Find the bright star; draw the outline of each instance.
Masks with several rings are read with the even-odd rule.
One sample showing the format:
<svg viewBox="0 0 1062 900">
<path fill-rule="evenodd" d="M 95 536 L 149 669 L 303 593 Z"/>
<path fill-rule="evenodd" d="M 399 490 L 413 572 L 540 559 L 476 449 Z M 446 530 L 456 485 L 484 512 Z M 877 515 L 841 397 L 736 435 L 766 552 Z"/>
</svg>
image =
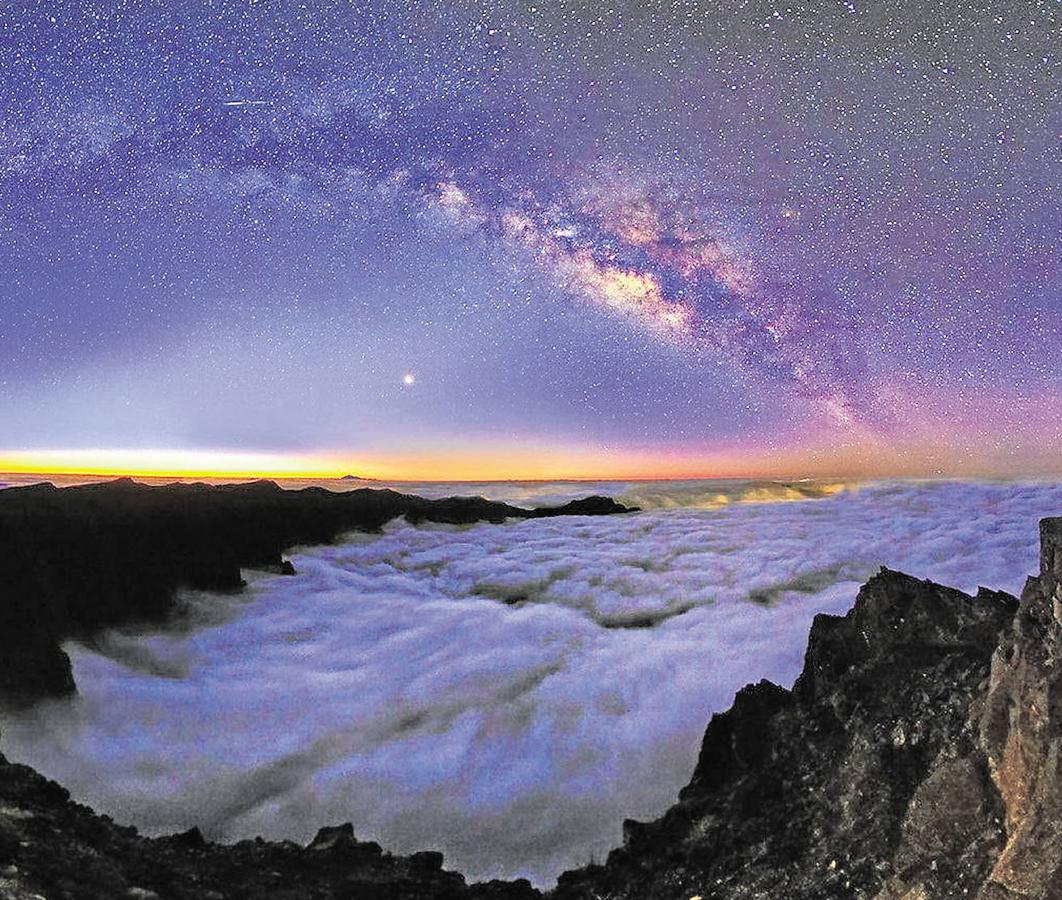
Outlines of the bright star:
<svg viewBox="0 0 1062 900">
<path fill-rule="evenodd" d="M 403 376 L 402 382 L 407 386 L 412 386 L 415 382 L 415 377 L 412 373 L 408 373 Z"/>
</svg>

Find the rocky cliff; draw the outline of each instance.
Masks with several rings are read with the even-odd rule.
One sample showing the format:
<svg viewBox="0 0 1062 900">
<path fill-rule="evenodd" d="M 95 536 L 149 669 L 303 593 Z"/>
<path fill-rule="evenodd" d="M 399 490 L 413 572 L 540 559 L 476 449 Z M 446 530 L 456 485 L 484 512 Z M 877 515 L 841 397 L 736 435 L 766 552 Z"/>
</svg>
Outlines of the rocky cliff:
<svg viewBox="0 0 1062 900">
<path fill-rule="evenodd" d="M 743 689 L 730 710 L 709 723 L 694 776 L 674 807 L 654 823 L 625 822 L 625 845 L 611 853 L 606 864 L 565 874 L 555 894 L 556 900 L 591 898 L 728 898 L 865 898 L 869 900 L 1019 900 L 1059 900 L 1062 891 L 1062 669 L 1062 518 L 1041 522 L 1041 573 L 1027 581 L 1021 600 L 982 588 L 975 597 L 885 570 L 866 584 L 846 617 L 818 616 L 811 631 L 804 668 L 791 692 L 765 682 Z"/>
<path fill-rule="evenodd" d="M 590 497 L 558 507 L 529 510 L 476 497 L 429 500 L 388 490 L 328 491 L 317 487 L 290 492 L 269 481 L 235 485 L 177 484 L 154 488 L 121 478 L 112 482 L 60 489 L 48 484 L 1 490 L 0 499 L 0 703 L 27 702 L 74 691 L 70 662 L 60 645 L 64 639 L 86 637 L 103 628 L 161 620 L 172 612 L 178 587 L 231 591 L 242 587 L 241 567 L 293 572 L 281 554 L 296 544 L 326 544 L 345 531 L 375 530 L 394 518 L 460 524 L 562 515 L 598 515 L 629 511 L 605 497 Z"/>
<path fill-rule="evenodd" d="M 1043 521 L 1041 573 L 1028 580 L 1021 599 L 982 589 L 974 596 L 884 569 L 865 585 L 846 617 L 818 616 L 812 627 L 803 671 L 791 691 L 763 681 L 739 691 L 732 708 L 710 720 L 693 777 L 673 807 L 654 823 L 625 822 L 625 843 L 601 865 L 566 873 L 552 893 L 554 900 L 862 898 L 866 900 L 1056 900 L 1062 896 L 1062 675 L 1056 665 L 1062 645 L 1062 519 Z M 0 896 L 96 897 L 389 897 L 535 897 L 527 883 L 467 886 L 432 853 L 400 860 L 353 839 L 349 829 L 325 830 L 309 848 L 250 841 L 226 848 L 205 844 L 197 833 L 150 841 L 70 803 L 63 790 L 21 766 L 0 763 Z"/>
</svg>

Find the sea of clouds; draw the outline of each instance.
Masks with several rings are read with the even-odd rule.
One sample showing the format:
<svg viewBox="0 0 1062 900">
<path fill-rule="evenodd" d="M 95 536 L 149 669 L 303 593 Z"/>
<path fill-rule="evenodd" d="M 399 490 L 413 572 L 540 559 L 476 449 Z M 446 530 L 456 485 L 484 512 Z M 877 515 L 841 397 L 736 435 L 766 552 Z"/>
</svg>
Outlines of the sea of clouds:
<svg viewBox="0 0 1062 900">
<path fill-rule="evenodd" d="M 971 591 L 982 585 L 1016 592 L 1038 564 L 1037 519 L 1062 512 L 1062 484 L 888 483 L 808 487 L 688 483 L 610 485 L 612 494 L 653 509 L 621 517 L 551 519 L 466 527 L 391 525 L 379 536 L 357 535 L 335 546 L 297 550 L 295 578 L 249 573 L 250 589 L 237 596 L 189 595 L 186 626 L 148 635 L 109 634 L 93 648 L 70 646 L 81 695 L 5 721 L 0 749 L 62 781 L 80 801 L 153 833 L 199 826 L 215 838 L 310 838 L 320 825 L 351 820 L 359 837 L 376 839 L 393 851 L 441 848 L 449 865 L 475 878 L 526 876 L 547 885 L 564 869 L 602 856 L 620 840 L 621 819 L 655 817 L 671 804 L 690 774 L 706 722 L 743 684 L 766 677 L 788 686 L 799 672 L 810 621 L 817 612 L 844 613 L 862 582 L 883 564 Z M 567 500 L 570 486 L 494 486 L 494 496 L 527 502 Z"/>
</svg>

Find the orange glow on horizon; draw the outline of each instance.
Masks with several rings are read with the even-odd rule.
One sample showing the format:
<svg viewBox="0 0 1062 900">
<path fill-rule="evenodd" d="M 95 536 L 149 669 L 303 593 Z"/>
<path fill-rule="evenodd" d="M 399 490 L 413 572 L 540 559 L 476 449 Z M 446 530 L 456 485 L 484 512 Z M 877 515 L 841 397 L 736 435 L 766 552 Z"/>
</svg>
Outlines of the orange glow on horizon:
<svg viewBox="0 0 1062 900">
<path fill-rule="evenodd" d="M 593 447 L 565 447 L 529 442 L 517 447 L 487 442 L 482 444 L 449 445 L 439 450 L 374 451 L 355 455 L 336 451 L 298 454 L 228 451 L 153 449 L 101 449 L 0 451 L 0 474 L 105 477 L 131 476 L 180 479 L 271 479 L 334 480 L 348 474 L 385 482 L 429 481 L 444 482 L 701 479 L 705 478 L 760 479 L 915 477 L 1003 477 L 1059 473 L 1057 455 L 1014 460 L 971 455 L 959 461 L 927 446 L 887 447 L 865 443 L 830 447 L 796 447 L 771 452 L 737 446 L 715 451 L 675 450 L 658 451 Z"/>
<path fill-rule="evenodd" d="M 669 460 L 659 456 L 604 453 L 599 450 L 582 451 L 516 450 L 490 448 L 482 452 L 467 452 L 366 454 L 355 459 L 339 454 L 273 454 L 215 451 L 147 450 L 56 450 L 0 452 L 0 474 L 110 477 L 133 476 L 182 479 L 338 479 L 349 474 L 380 481 L 526 481 L 650 479 L 751 476 L 750 472 L 728 467 L 726 472 L 693 472 L 687 460 Z"/>
<path fill-rule="evenodd" d="M 272 454 L 166 450 L 94 450 L 57 450 L 0 452 L 0 472 L 8 474 L 32 474 L 193 478 L 329 478 L 344 474 L 335 472 L 331 462 L 313 458 Z"/>
</svg>

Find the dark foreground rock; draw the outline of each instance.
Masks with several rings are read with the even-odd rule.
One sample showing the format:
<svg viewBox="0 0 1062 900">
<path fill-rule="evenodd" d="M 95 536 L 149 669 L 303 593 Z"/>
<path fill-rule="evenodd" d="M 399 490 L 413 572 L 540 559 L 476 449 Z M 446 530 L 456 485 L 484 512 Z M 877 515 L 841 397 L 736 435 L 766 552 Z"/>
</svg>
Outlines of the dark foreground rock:
<svg viewBox="0 0 1062 900">
<path fill-rule="evenodd" d="M 651 898 L 751 900 L 755 898 L 865 898 L 869 900 L 1059 900 L 1062 896 L 1062 575 L 1062 518 L 1041 523 L 1042 557 L 1040 575 L 1027 581 L 1021 600 L 982 588 L 975 597 L 885 570 L 865 585 L 848 616 L 817 616 L 811 632 L 803 671 L 791 692 L 765 682 L 741 690 L 730 711 L 714 716 L 708 727 L 693 778 L 674 807 L 655 823 L 625 822 L 625 844 L 606 863 L 563 875 L 554 900 Z"/>
<path fill-rule="evenodd" d="M 293 843 L 250 840 L 227 846 L 208 843 L 197 830 L 152 840 L 70 801 L 65 790 L 26 767 L 9 763 L 0 755 L 0 897 L 12 900 L 183 900 L 246 900 L 257 898 L 292 900 L 527 900 L 541 896 L 525 881 L 468 885 L 462 875 L 444 870 L 441 853 L 426 852 L 399 858 L 382 851 L 377 843 L 358 841 L 350 824 L 322 830 L 306 848 Z"/>
<path fill-rule="evenodd" d="M 676 804 L 655 823 L 625 822 L 625 843 L 602 864 L 564 874 L 552 900 L 830 900 L 853 897 L 862 900 L 1060 900 L 1062 892 L 1062 518 L 1043 521 L 1041 571 L 1027 582 L 1021 598 L 982 589 L 974 596 L 884 569 L 864 586 L 848 616 L 815 618 L 802 673 L 791 691 L 763 681 L 740 691 L 732 707 L 709 722 L 693 777 Z M 230 847 L 208 845 L 197 832 L 149 840 L 69 802 L 65 791 L 25 768 L 0 762 L 0 897 L 265 898 L 535 897 L 529 885 L 521 882 L 466 886 L 433 852 L 396 859 L 357 839 L 349 826 L 323 829 L 309 847 L 246 841 Z"/>
<path fill-rule="evenodd" d="M 243 586 L 240 568 L 259 568 L 290 574 L 294 571 L 281 553 L 297 544 L 326 544 L 345 531 L 373 531 L 400 515 L 415 523 L 426 521 L 457 524 L 564 515 L 602 515 L 629 511 L 606 497 L 590 497 L 558 507 L 529 510 L 474 497 L 429 500 L 388 490 L 334 492 L 319 488 L 289 491 L 267 481 L 236 485 L 177 484 L 154 488 L 122 478 L 113 482 L 61 489 L 45 484 L 0 490 L 0 702 L 16 703 L 69 693 L 75 689 L 68 658 L 59 645 L 67 638 L 86 638 L 103 628 L 161 621 L 172 613 L 177 589 L 236 590 Z"/>
</svg>

